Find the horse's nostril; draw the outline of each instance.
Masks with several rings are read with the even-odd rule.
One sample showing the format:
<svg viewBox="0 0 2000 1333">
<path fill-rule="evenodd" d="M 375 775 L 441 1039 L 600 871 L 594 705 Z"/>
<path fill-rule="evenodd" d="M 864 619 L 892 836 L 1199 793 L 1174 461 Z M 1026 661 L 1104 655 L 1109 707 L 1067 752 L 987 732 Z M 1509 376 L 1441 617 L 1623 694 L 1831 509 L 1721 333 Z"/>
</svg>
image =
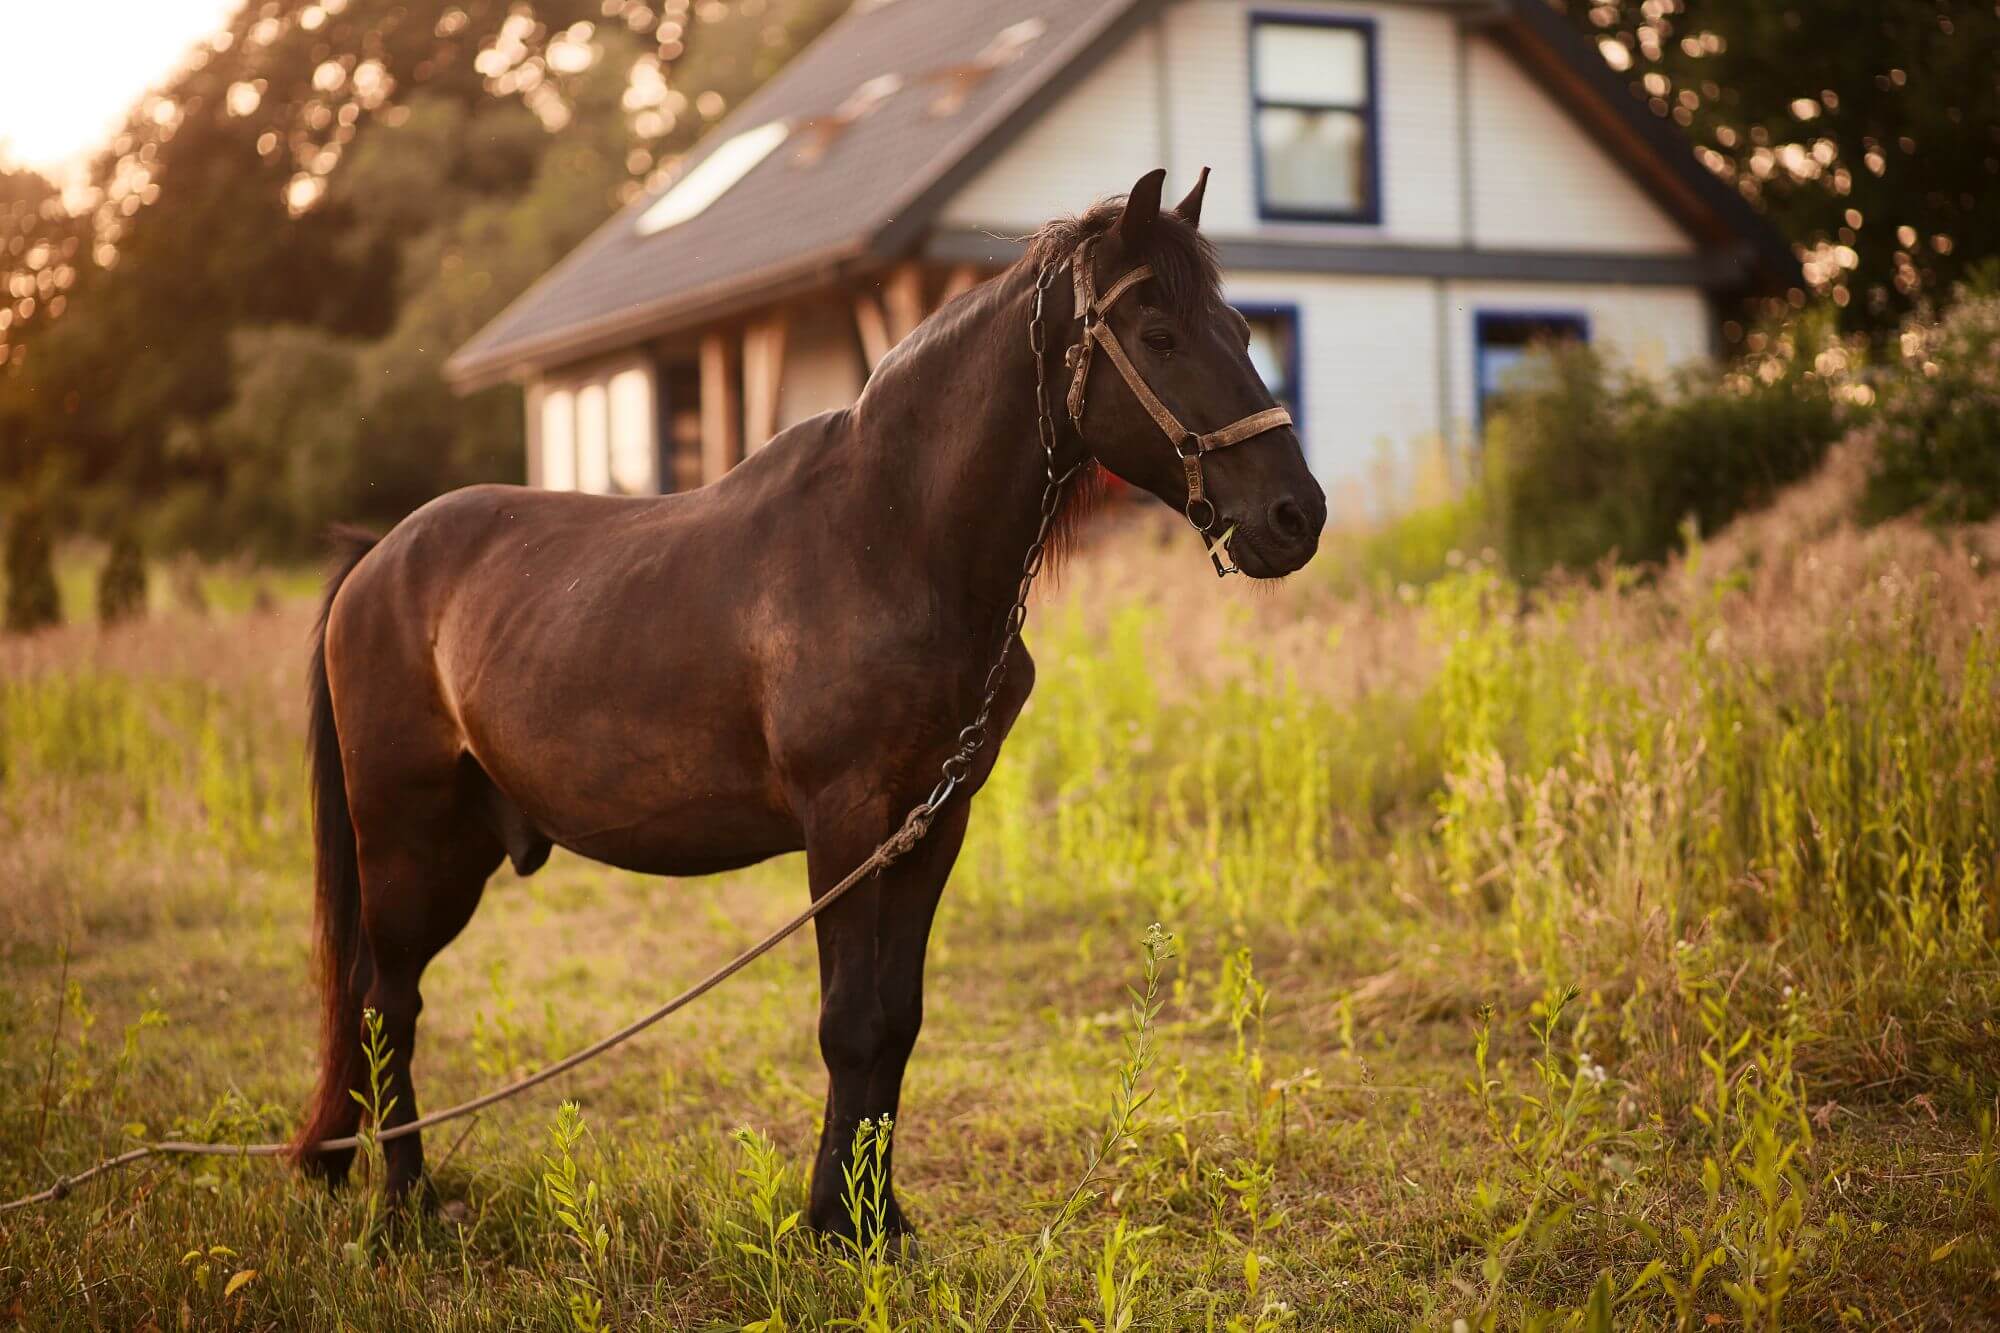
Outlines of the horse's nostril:
<svg viewBox="0 0 2000 1333">
<path fill-rule="evenodd" d="M 1273 503 L 1268 512 L 1268 520 L 1273 531 L 1284 540 L 1294 542 L 1299 541 L 1310 535 L 1310 523 L 1302 507 L 1295 500 L 1284 498 Z"/>
</svg>

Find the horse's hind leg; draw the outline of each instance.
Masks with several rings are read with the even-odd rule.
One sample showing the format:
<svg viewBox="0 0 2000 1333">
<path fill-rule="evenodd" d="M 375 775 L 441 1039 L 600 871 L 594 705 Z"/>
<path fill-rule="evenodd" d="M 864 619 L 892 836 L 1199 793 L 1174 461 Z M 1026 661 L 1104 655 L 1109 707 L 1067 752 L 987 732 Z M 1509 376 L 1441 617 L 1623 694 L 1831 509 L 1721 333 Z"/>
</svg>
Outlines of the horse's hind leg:
<svg viewBox="0 0 2000 1333">
<path fill-rule="evenodd" d="M 426 966 L 464 927 L 479 902 L 485 882 L 502 858 L 502 849 L 477 812 L 464 800 L 455 800 L 431 819 L 421 817 L 424 803 L 414 802 L 397 814 L 394 832 L 374 834 L 361 824 L 362 924 L 373 967 L 365 1004 L 380 1016 L 382 1045 L 390 1052 L 381 1094 L 388 1107 L 379 1126 L 386 1130 L 417 1118 L 419 1111 L 411 1073 L 417 1017 L 422 1007 L 420 980 Z M 424 1179 L 424 1157 L 420 1133 L 384 1143 L 387 1194 L 401 1200 Z"/>
</svg>

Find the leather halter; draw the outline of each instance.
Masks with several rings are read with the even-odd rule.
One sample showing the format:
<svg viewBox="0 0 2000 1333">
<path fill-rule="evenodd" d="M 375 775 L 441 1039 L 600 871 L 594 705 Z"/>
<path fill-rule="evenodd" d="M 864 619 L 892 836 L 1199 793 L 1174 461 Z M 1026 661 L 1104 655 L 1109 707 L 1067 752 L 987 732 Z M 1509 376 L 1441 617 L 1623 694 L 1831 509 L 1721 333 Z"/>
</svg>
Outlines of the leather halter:
<svg viewBox="0 0 2000 1333">
<path fill-rule="evenodd" d="M 1182 463 L 1188 492 L 1184 512 L 1191 525 L 1208 541 L 1210 558 L 1220 577 L 1236 571 L 1233 565 L 1224 565 L 1221 553 L 1229 534 L 1211 536 L 1218 514 L 1206 494 L 1201 460 L 1203 455 L 1244 442 L 1265 432 L 1294 424 L 1288 411 L 1282 405 L 1262 410 L 1208 433 L 1197 433 L 1184 426 L 1140 374 L 1112 330 L 1107 315 L 1118 299 L 1154 274 L 1150 265 L 1141 264 L 1120 277 L 1100 295 L 1096 293 L 1091 251 L 1095 237 L 1080 244 L 1071 261 L 1076 317 L 1083 322 L 1083 335 L 1066 355 L 1072 375 L 1066 406 L 1073 425 L 1081 432 L 1085 393 L 1094 347 L 1101 346 L 1145 410 L 1166 436 Z M 1199 505 L 1205 517 L 1195 516 Z"/>
</svg>

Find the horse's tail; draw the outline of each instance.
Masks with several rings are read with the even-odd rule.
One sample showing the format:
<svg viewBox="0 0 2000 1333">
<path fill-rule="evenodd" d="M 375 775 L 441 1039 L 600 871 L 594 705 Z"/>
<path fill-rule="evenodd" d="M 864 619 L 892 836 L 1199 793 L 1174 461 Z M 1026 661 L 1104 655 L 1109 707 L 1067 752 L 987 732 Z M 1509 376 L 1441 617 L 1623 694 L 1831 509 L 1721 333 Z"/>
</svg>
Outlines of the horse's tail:
<svg viewBox="0 0 2000 1333">
<path fill-rule="evenodd" d="M 333 531 L 334 562 L 313 636 L 309 666 L 307 746 L 315 837 L 316 965 L 322 1005 L 322 1059 L 318 1086 L 292 1150 L 293 1159 L 306 1171 L 333 1179 L 344 1177 L 353 1151 L 318 1153 L 311 1151 L 321 1140 L 352 1135 L 358 1123 L 358 1107 L 349 1092 L 358 1085 L 365 1061 L 361 1038 L 362 1007 L 372 976 L 372 964 L 363 945 L 360 919 L 361 893 L 356 837 L 351 815 L 325 660 L 325 635 L 332 604 L 345 579 L 379 539 L 363 530 L 341 527 Z"/>
</svg>

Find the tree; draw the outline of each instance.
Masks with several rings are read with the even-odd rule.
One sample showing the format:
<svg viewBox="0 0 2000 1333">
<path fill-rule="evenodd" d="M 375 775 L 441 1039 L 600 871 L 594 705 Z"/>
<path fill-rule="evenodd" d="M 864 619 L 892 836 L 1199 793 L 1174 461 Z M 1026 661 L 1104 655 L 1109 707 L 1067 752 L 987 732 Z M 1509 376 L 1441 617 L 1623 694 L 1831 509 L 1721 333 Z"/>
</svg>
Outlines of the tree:
<svg viewBox="0 0 2000 1333">
<path fill-rule="evenodd" d="M 139 502 L 153 537 L 173 544 L 305 554 L 330 516 L 387 524 L 441 490 L 474 480 L 519 479 L 522 447 L 518 390 L 453 399 L 438 374 L 445 356 L 643 185 L 836 13 L 837 0 L 660 0 L 268 0 L 246 6 L 172 78 L 142 101 L 93 166 L 89 188 L 67 202 L 31 173 L 0 174 L 0 291 L 33 290 L 0 314 L 0 494 L 59 494 L 84 527 L 110 531 Z"/>
<path fill-rule="evenodd" d="M 1763 209 L 1796 246 L 1811 290 L 1835 302 L 1849 327 L 1887 333 L 1912 307 L 1941 299 L 1977 262 L 2000 253 L 2000 85 L 1993 52 L 2000 51 L 2000 9 L 1929 0 L 1564 0 L 1568 10 L 1653 109 L 1692 134 L 1703 162 Z"/>
<path fill-rule="evenodd" d="M 139 542 L 129 529 L 121 529 L 113 540 L 106 563 L 99 572 L 97 588 L 97 606 L 99 623 L 107 625 L 145 615 L 147 609 L 148 579 L 144 558 Z"/>
<path fill-rule="evenodd" d="M 7 529 L 4 561 L 7 583 L 4 627 L 11 633 L 27 633 L 62 622 L 59 590 L 54 577 L 51 544 L 43 509 L 36 503 L 19 504 Z"/>
</svg>

